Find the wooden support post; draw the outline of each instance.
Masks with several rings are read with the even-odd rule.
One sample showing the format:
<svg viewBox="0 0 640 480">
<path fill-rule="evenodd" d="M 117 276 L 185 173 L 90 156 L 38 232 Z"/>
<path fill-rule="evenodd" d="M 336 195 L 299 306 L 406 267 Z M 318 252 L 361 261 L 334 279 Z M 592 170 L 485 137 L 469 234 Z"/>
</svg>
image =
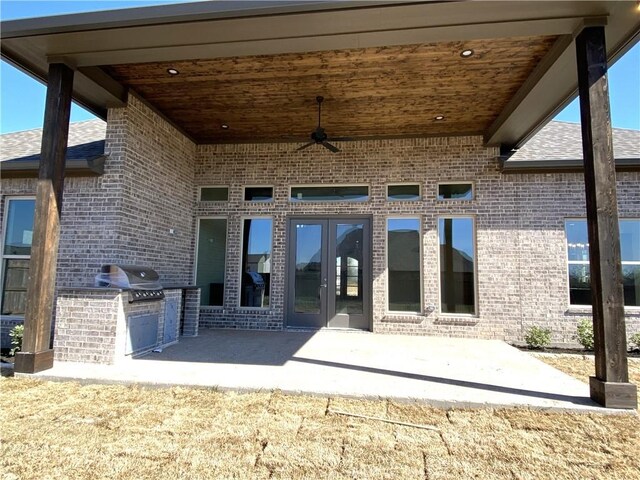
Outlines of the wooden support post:
<svg viewBox="0 0 640 480">
<path fill-rule="evenodd" d="M 49 68 L 39 174 L 37 188 L 34 221 L 34 230 L 29 271 L 22 351 L 17 353 L 15 363 L 15 372 L 34 373 L 53 367 L 53 351 L 50 347 L 51 327 L 53 309 L 58 245 L 59 239 L 65 164 L 69 125 L 73 80 L 74 72 L 64 64 L 51 64 Z"/>
<path fill-rule="evenodd" d="M 635 409 L 637 404 L 637 390 L 635 385 L 629 383 L 626 344 L 619 228 L 617 206 L 616 183 L 607 79 L 606 72 L 607 68 L 604 27 L 586 27 L 576 38 L 577 64 L 581 117 L 590 262 L 590 271 L 593 311 L 595 360 L 596 376 L 590 378 L 591 398 L 605 407 Z"/>
</svg>

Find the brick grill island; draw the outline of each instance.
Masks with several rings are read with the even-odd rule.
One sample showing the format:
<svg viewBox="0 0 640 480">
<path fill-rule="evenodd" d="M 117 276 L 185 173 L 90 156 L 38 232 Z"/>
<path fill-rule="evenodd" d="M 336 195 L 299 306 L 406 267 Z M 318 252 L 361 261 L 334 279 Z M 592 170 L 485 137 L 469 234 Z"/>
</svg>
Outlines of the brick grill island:
<svg viewBox="0 0 640 480">
<path fill-rule="evenodd" d="M 170 286 L 164 289 L 165 298 L 160 300 L 133 303 L 129 302 L 130 292 L 119 288 L 95 287 L 81 287 L 61 288 L 58 292 L 56 314 L 56 333 L 54 339 L 55 361 L 64 361 L 109 364 L 114 364 L 158 348 L 162 348 L 177 343 L 182 330 L 183 336 L 196 336 L 198 330 L 199 288 L 189 286 Z M 152 323 L 154 318 L 158 321 L 154 343 L 147 343 L 140 348 L 131 352 L 132 339 L 127 335 L 132 324 L 143 322 Z"/>
</svg>

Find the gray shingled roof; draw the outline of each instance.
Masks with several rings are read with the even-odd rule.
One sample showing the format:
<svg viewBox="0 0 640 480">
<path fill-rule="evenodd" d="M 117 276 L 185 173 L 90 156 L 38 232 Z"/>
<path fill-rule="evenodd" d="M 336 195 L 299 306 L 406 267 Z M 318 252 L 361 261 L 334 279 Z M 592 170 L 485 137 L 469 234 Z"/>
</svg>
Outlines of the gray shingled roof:
<svg viewBox="0 0 640 480">
<path fill-rule="evenodd" d="M 575 123 L 556 121 L 551 121 L 520 149 L 509 158 L 509 162 L 528 161 L 563 160 L 583 160 L 581 132 L 581 123 Z M 613 128 L 613 136 L 614 158 L 621 159 L 640 158 L 640 130 Z"/>
<path fill-rule="evenodd" d="M 67 154 L 67 159 L 90 159 L 104 154 L 104 143 L 106 128 L 106 122 L 97 119 L 80 122 L 75 122 L 70 124 Z M 0 135 L 0 161 L 14 160 L 39 161 L 41 144 L 42 128 Z"/>
<path fill-rule="evenodd" d="M 582 159 L 581 127 L 579 123 L 551 121 L 520 149 L 509 158 L 509 162 L 545 160 L 573 160 Z M 67 159 L 87 159 L 104 154 L 104 143 L 106 123 L 99 119 L 72 123 L 70 126 Z M 13 160 L 39 160 L 42 128 L 0 135 L 0 161 Z M 616 159 L 640 158 L 640 130 L 613 128 L 614 155 Z"/>
</svg>

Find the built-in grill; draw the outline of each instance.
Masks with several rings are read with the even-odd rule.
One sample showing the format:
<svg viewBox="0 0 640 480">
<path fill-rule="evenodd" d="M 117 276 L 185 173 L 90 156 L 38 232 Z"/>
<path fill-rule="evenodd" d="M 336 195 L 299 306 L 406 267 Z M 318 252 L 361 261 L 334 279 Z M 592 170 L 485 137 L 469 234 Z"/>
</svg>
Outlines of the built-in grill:
<svg viewBox="0 0 640 480">
<path fill-rule="evenodd" d="M 147 267 L 128 265 L 112 265 L 103 265 L 100 272 L 95 279 L 95 285 L 99 287 L 114 287 L 129 291 L 129 302 L 160 300 L 165 298 L 163 288 L 159 281 L 159 275 L 152 269 Z"/>
</svg>

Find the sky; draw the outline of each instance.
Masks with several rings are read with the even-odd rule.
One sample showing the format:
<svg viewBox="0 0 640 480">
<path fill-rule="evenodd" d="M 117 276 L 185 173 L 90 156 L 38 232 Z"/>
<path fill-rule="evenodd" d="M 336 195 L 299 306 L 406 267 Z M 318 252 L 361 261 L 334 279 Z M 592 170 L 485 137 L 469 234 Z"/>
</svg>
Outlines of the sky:
<svg viewBox="0 0 640 480">
<path fill-rule="evenodd" d="M 0 66 L 0 133 L 4 133 L 37 128 L 41 128 L 44 114 L 45 86 L 3 61 Z M 612 121 L 613 127 L 640 130 L 640 44 L 637 44 L 609 69 L 609 84 Z M 60 14 L 176 3 L 184 3 L 174 0 L 148 0 L 68 1 L 0 0 L 0 19 L 4 20 Z M 578 101 L 575 100 L 556 116 L 556 120 L 572 122 L 580 122 Z M 71 121 L 80 121 L 94 118 L 92 114 L 74 104 L 71 115 Z"/>
</svg>

